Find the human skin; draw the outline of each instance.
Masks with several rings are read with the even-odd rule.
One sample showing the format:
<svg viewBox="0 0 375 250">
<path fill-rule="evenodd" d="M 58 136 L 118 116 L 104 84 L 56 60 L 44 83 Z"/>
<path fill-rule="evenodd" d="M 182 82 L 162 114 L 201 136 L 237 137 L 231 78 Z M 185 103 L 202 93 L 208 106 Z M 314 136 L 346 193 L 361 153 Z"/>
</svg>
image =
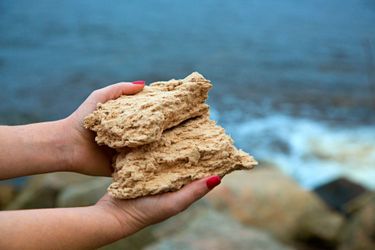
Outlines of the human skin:
<svg viewBox="0 0 375 250">
<path fill-rule="evenodd" d="M 118 200 L 106 195 L 93 206 L 74 208 L 39 209 L 31 210 L 9 211 L 0 211 L 0 249 L 94 249 L 130 235 L 149 225 L 162 221 L 184 210 L 195 201 L 201 198 L 215 186 L 219 184 L 221 179 L 217 176 L 212 176 L 196 181 L 175 192 L 128 200 Z M 93 92 L 72 115 L 64 119 L 57 121 L 18 126 L 0 126 L 0 179 L 6 179 L 20 176 L 60 171 L 70 171 L 89 175 L 110 176 L 112 172 L 110 164 L 113 151 L 108 148 L 96 144 L 94 140 L 94 134 L 82 127 L 83 118 L 94 110 L 98 102 L 104 102 L 124 94 L 135 94 L 143 88 L 145 82 L 139 81 L 134 83 L 124 82 L 111 85 Z"/>
</svg>

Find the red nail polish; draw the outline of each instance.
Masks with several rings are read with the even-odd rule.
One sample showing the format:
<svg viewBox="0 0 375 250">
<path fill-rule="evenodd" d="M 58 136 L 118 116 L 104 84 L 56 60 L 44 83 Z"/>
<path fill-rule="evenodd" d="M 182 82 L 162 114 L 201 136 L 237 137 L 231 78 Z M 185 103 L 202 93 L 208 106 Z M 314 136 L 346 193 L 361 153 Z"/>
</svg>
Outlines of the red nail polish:
<svg viewBox="0 0 375 250">
<path fill-rule="evenodd" d="M 218 176 L 214 176 L 210 178 L 206 181 L 207 188 L 209 189 L 213 189 L 213 188 L 221 183 L 221 178 Z"/>
<path fill-rule="evenodd" d="M 143 85 L 145 84 L 145 81 L 143 80 L 139 80 L 131 82 L 134 84 L 138 84 Z"/>
</svg>

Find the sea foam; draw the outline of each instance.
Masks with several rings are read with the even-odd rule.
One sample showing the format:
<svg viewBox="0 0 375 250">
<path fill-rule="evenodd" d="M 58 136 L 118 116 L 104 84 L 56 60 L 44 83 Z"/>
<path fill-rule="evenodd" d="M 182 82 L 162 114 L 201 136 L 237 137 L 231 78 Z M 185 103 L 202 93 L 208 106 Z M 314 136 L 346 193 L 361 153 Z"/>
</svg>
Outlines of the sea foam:
<svg viewBox="0 0 375 250">
<path fill-rule="evenodd" d="M 285 172 L 296 179 L 305 188 L 310 189 L 341 176 L 349 178 L 362 184 L 371 189 L 375 189 L 375 128 L 367 126 L 357 127 L 352 128 L 335 126 L 322 123 L 307 119 L 298 118 L 275 114 L 240 122 L 232 123 L 227 119 L 221 123 L 232 136 L 236 142 L 237 146 L 249 152 L 259 160 L 272 161 Z M 212 115 L 214 119 L 219 119 L 218 112 L 214 111 Z"/>
</svg>

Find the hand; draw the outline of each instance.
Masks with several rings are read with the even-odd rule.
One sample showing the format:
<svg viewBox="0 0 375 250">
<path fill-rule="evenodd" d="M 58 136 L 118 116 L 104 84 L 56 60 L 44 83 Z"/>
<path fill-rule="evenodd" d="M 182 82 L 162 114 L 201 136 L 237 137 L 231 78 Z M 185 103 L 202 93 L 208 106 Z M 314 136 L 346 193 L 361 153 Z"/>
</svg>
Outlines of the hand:
<svg viewBox="0 0 375 250">
<path fill-rule="evenodd" d="M 175 192 L 129 200 L 116 200 L 107 195 L 102 198 L 96 205 L 76 208 L 31 209 L 16 211 L 1 211 L 0 218 L 1 223 L 0 228 L 0 249 L 96 249 L 130 235 L 148 225 L 161 221 L 182 211 L 194 202 L 206 194 L 211 189 L 220 183 L 220 179 L 217 175 L 190 183 L 180 190 Z"/>
<path fill-rule="evenodd" d="M 124 237 L 134 233 L 149 225 L 157 223 L 177 214 L 188 208 L 191 204 L 201 198 L 213 188 L 218 185 L 221 181 L 219 176 L 212 176 L 192 182 L 178 191 L 128 200 L 122 200 L 116 199 L 107 194 L 98 201 L 95 207 L 109 214 L 113 215 L 114 220 L 117 221 L 120 226 L 120 233 L 121 237 Z"/>
<path fill-rule="evenodd" d="M 68 144 L 70 148 L 66 157 L 69 159 L 67 165 L 67 170 L 89 175 L 106 176 L 111 176 L 112 172 L 111 165 L 111 160 L 115 151 L 109 147 L 97 145 L 94 139 L 95 133 L 84 128 L 83 123 L 84 118 L 93 111 L 94 111 L 98 103 L 103 103 L 109 100 L 118 98 L 120 96 L 125 94 L 127 95 L 134 94 L 142 90 L 144 86 L 144 81 L 138 81 L 136 82 L 123 82 L 111 85 L 94 91 L 90 95 L 80 106 L 78 109 L 67 118 L 63 120 L 65 130 L 64 132 L 68 138 Z"/>
</svg>

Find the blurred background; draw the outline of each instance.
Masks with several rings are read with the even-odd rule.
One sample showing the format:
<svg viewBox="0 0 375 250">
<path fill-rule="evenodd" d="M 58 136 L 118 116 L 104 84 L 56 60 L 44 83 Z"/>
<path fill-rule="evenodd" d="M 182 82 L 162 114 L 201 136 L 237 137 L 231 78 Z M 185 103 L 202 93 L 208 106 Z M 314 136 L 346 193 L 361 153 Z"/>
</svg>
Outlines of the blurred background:
<svg viewBox="0 0 375 250">
<path fill-rule="evenodd" d="M 262 189 L 272 189 L 271 193 L 261 193 L 258 202 L 266 195 L 274 194 L 270 202 L 280 199 L 280 204 L 288 204 L 290 196 L 281 194 L 283 188 L 275 184 L 280 179 L 287 178 L 302 194 L 315 195 L 337 215 L 341 224 L 332 230 L 348 228 L 354 212 L 366 206 L 375 187 L 375 52 L 375 0 L 286 0 L 282 1 L 262 0 L 203 0 L 178 1 L 166 0 L 91 1 L 55 0 L 22 1 L 0 0 L 0 123 L 11 125 L 58 119 L 68 115 L 94 90 L 111 83 L 144 79 L 149 83 L 158 80 L 180 79 L 197 70 L 215 85 L 210 93 L 211 116 L 231 134 L 237 146 L 250 153 L 261 163 L 253 176 L 260 175 Z M 344 234 L 323 237 L 317 232 L 307 237 L 298 235 L 284 238 L 268 228 L 262 228 L 287 245 L 272 245 L 273 249 L 282 249 L 290 247 L 312 249 L 311 245 L 327 248 L 355 249 L 355 243 L 343 243 Z M 255 225 L 254 218 L 242 219 L 250 210 L 238 212 L 238 208 L 228 209 L 234 201 L 211 198 L 208 202 L 219 210 L 224 206 L 240 224 L 235 226 L 262 227 L 264 220 Z M 188 249 L 191 242 L 185 246 L 181 241 L 190 237 L 176 237 L 167 242 L 152 243 L 149 235 L 134 240 L 135 248 L 173 249 L 173 242 Z M 10 182 L 0 182 L 3 187 L 17 185 L 16 189 L 10 187 L 1 193 L 10 201 L 20 200 L 25 179 Z M 228 179 L 227 190 L 243 194 L 243 204 L 254 203 L 248 190 L 237 190 Z M 362 196 L 360 204 L 348 212 L 344 205 Z M 42 200 L 55 199 L 61 191 L 60 186 Z M 253 249 L 248 246 L 230 245 L 226 249 Z M 193 248 L 215 249 L 207 242 Z M 265 208 L 259 205 L 254 211 L 254 214 Z M 370 211 L 375 222 L 373 201 Z M 9 208 L 22 208 L 28 205 L 14 205 Z M 52 201 L 44 206 L 56 206 L 56 201 Z M 50 180 L 41 185 L 49 185 L 57 182 Z M 258 236 L 249 239 L 252 246 Z M 368 244 L 374 244 L 375 239 L 371 236 Z M 374 229 L 375 223 L 365 226 Z M 293 217 L 292 221 L 297 221 L 302 217 Z M 325 222 L 318 222 L 320 230 Z M 301 239 L 305 240 L 303 244 L 295 243 Z M 139 241 L 145 241 L 145 245 L 137 245 Z M 269 214 L 267 220 L 276 219 Z M 294 223 L 290 230 L 296 232 Z M 349 195 L 335 200 L 342 194 Z M 258 187 L 248 186 L 254 190 Z"/>
</svg>

